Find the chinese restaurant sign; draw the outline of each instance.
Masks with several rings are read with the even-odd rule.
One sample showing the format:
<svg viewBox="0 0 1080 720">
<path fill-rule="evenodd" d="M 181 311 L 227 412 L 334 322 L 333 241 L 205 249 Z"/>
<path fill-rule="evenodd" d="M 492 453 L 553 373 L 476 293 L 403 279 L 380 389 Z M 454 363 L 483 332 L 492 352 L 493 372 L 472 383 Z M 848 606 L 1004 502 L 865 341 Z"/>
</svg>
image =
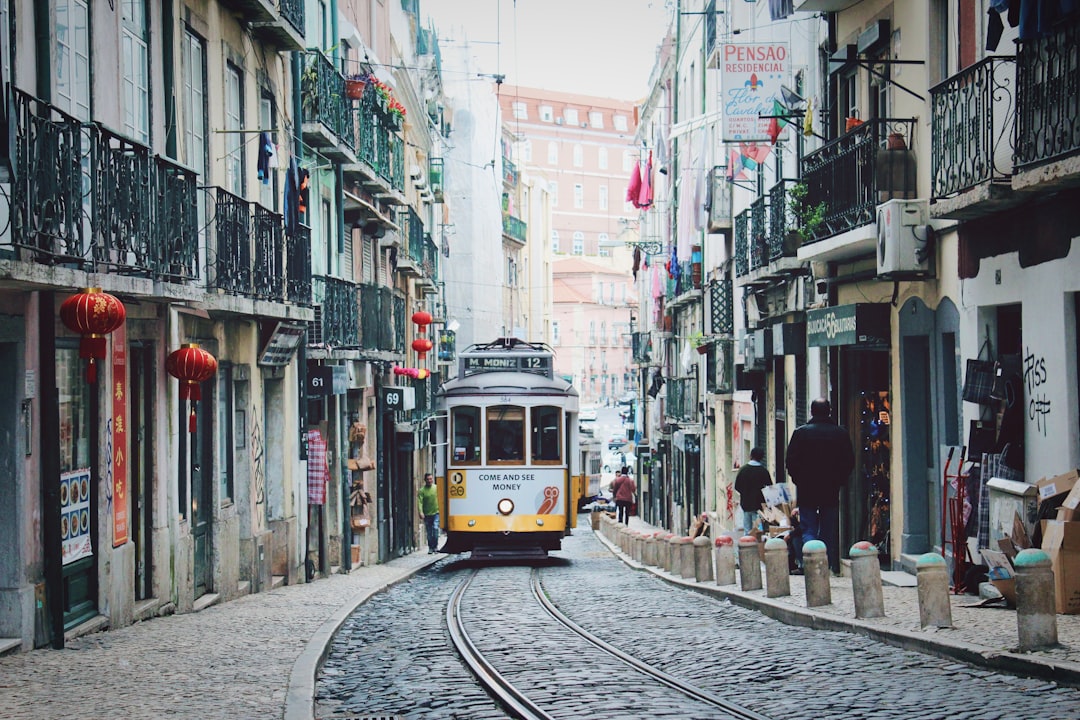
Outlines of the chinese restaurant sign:
<svg viewBox="0 0 1080 720">
<path fill-rule="evenodd" d="M 111 471 L 113 514 L 113 546 L 118 547 L 126 543 L 128 539 L 129 520 L 127 487 L 128 483 L 126 444 L 125 440 L 127 433 L 127 403 L 126 344 L 125 327 L 121 326 L 113 333 L 112 414 L 112 456 Z"/>
</svg>

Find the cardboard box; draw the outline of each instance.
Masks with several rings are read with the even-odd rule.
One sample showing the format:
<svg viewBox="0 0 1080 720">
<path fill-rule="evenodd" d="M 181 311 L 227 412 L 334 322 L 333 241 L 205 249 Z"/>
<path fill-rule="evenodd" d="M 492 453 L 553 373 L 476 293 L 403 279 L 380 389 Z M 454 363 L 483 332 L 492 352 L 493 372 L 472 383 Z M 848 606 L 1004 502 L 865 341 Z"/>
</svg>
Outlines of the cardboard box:
<svg viewBox="0 0 1080 720">
<path fill-rule="evenodd" d="M 1040 503 L 1062 494 L 1066 494 L 1070 492 L 1080 478 L 1080 473 L 1076 470 L 1072 470 L 1068 472 L 1054 477 L 1040 479 L 1035 484 L 1038 489 L 1038 494 Z"/>
<path fill-rule="evenodd" d="M 1055 580 L 1057 612 L 1063 614 L 1080 614 L 1080 522 L 1065 522 L 1054 520 L 1044 520 L 1042 524 L 1043 537 L 1042 548 L 1049 555 L 1052 562 Z"/>
<path fill-rule="evenodd" d="M 1065 522 L 1080 519 L 1080 483 L 1075 483 L 1059 508 L 1056 520 Z"/>
</svg>

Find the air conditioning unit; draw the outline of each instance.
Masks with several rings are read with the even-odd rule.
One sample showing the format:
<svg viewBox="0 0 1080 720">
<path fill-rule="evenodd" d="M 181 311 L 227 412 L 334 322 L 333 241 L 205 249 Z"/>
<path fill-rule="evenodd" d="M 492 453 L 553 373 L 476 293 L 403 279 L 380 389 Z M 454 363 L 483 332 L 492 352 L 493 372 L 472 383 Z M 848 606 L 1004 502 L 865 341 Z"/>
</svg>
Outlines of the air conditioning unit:
<svg viewBox="0 0 1080 720">
<path fill-rule="evenodd" d="M 894 199 L 881 204 L 877 209 L 877 276 L 886 279 L 909 279 L 929 276 L 931 272 L 931 256 L 933 252 L 933 229 L 929 224 L 928 204 L 926 200 L 912 200 Z"/>
</svg>

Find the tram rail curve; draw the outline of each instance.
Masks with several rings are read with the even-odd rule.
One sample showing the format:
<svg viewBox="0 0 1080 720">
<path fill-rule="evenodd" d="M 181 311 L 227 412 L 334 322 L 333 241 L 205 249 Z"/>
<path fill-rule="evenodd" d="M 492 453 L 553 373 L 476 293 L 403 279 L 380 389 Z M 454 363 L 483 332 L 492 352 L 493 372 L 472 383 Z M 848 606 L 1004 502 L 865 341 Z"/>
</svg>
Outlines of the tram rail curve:
<svg viewBox="0 0 1080 720">
<path fill-rule="evenodd" d="M 450 596 L 446 612 L 447 627 L 454 647 L 466 665 L 486 691 L 516 717 L 526 720 L 556 720 L 560 715 L 550 713 L 529 697 L 528 692 L 512 683 L 485 655 L 469 635 L 462 610 L 462 599 L 480 570 L 475 568 L 458 586 Z M 560 625 L 629 668 L 696 701 L 723 711 L 722 717 L 737 720 L 774 720 L 769 717 L 748 709 L 684 681 L 632 656 L 593 634 L 570 619 L 553 604 L 544 591 L 539 569 L 533 568 L 530 574 L 530 589 L 533 597 L 548 616 Z"/>
</svg>

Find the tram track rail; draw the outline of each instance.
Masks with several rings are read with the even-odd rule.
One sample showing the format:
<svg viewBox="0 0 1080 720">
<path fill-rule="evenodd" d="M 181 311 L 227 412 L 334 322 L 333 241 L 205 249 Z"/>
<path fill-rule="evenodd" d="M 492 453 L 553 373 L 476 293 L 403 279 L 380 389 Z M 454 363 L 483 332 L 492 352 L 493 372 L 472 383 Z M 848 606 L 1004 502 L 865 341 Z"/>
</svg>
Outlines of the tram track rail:
<svg viewBox="0 0 1080 720">
<path fill-rule="evenodd" d="M 558 716 L 550 714 L 529 698 L 527 691 L 517 687 L 504 676 L 473 642 L 464 626 L 465 618 L 462 613 L 461 602 L 469 586 L 479 571 L 475 569 L 452 593 L 447 606 L 446 619 L 453 644 L 467 666 L 487 692 L 515 716 L 524 720 L 554 720 Z M 723 711 L 724 716 L 740 720 L 773 720 L 771 718 L 746 708 L 684 681 L 632 656 L 593 634 L 569 618 L 547 597 L 542 584 L 539 569 L 533 568 L 530 575 L 530 590 L 534 598 L 547 615 L 560 625 L 612 658 L 645 676 L 682 694 L 691 699 Z"/>
</svg>

